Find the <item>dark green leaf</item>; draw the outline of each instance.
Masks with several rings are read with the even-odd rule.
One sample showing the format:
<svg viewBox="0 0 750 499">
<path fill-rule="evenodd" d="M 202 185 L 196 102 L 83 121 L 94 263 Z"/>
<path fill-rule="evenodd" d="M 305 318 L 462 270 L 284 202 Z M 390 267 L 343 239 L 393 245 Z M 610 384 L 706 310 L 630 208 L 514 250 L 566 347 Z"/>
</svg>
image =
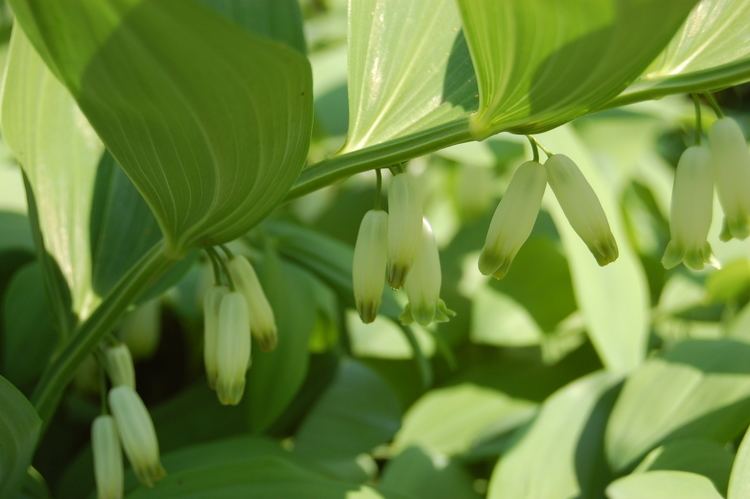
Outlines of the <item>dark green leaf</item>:
<svg viewBox="0 0 750 499">
<path fill-rule="evenodd" d="M 34 409 L 25 397 L 6 379 L 0 376 L 0 429 L 0 485 L 0 497 L 13 498 L 26 474 L 27 468 L 30 464 L 41 428 L 42 423 Z"/>
</svg>

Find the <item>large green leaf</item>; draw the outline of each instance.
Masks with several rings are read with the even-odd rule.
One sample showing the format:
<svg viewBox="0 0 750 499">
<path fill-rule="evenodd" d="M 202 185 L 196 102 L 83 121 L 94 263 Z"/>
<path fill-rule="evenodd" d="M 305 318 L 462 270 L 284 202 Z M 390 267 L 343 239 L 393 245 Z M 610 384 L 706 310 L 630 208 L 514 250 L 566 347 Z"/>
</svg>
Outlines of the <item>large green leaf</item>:
<svg viewBox="0 0 750 499">
<path fill-rule="evenodd" d="M 750 495 L 750 431 L 747 431 L 737 451 L 735 461 L 731 471 L 728 494 L 728 499 L 742 499 Z"/>
<path fill-rule="evenodd" d="M 609 463 L 615 471 L 622 471 L 651 449 L 664 442 L 680 438 L 704 438 L 726 443 L 744 429 L 750 419 L 750 344 L 731 340 L 692 340 L 680 343 L 660 357 L 648 360 L 629 377 L 614 408 L 607 428 L 606 450 Z"/>
<path fill-rule="evenodd" d="M 502 128 L 526 133 L 543 131 L 561 124 L 602 105 L 619 93 L 644 70 L 669 41 L 697 0 L 640 0 L 636 2 L 589 0 L 572 4 L 545 0 L 515 0 L 499 2 L 491 0 L 459 0 L 464 29 L 476 70 L 480 101 L 478 113 L 471 119 L 477 135 L 487 135 Z"/>
<path fill-rule="evenodd" d="M 574 159 L 596 192 L 606 213 L 619 248 L 619 259 L 605 267 L 599 267 L 588 249 L 571 227 L 558 203 L 549 189 L 545 200 L 558 230 L 569 261 L 576 299 L 583 316 L 588 333 L 605 366 L 614 370 L 625 371 L 633 368 L 641 362 L 645 354 L 649 328 L 649 291 L 643 269 L 637 256 L 629 244 L 617 200 L 619 195 L 598 168 L 592 155 L 570 127 L 562 127 L 540 136 L 542 143 L 548 148 L 558 153 L 563 153 Z"/>
<path fill-rule="evenodd" d="M 602 481 L 605 477 L 602 455 L 602 443 L 604 428 L 619 377 L 609 372 L 598 372 L 582 378 L 556 392 L 543 404 L 537 417 L 526 429 L 520 432 L 516 444 L 501 457 L 492 474 L 488 498 L 560 499 L 573 497 L 590 498 L 600 497 Z"/>
<path fill-rule="evenodd" d="M 524 400 L 512 398 L 498 391 L 467 383 L 429 391 L 406 412 L 402 427 L 394 440 L 393 447 L 396 452 L 412 447 L 421 447 L 431 454 L 460 455 L 488 438 L 511 431 L 529 420 L 534 414 L 535 404 Z"/>
<path fill-rule="evenodd" d="M 41 428 L 41 420 L 27 399 L 6 379 L 0 376 L 0 429 L 0 484 L 0 497 L 13 497 L 26 473 L 27 468 L 30 464 Z"/>
<path fill-rule="evenodd" d="M 607 488 L 607 498 L 612 499 L 673 499 L 677 498 L 684 499 L 721 499 L 722 495 L 718 492 L 709 479 L 701 475 L 679 471 L 653 471 L 645 473 L 634 474 L 618 479 Z"/>
<path fill-rule="evenodd" d="M 311 126 L 312 93 L 309 63 L 298 52 L 255 36 L 193 2 L 180 0 L 70 1 L 41 6 L 30 0 L 11 0 L 17 19 L 46 62 L 66 85 L 94 128 L 146 200 L 159 222 L 169 247 L 178 254 L 191 245 L 216 243 L 232 239 L 247 231 L 274 207 L 299 173 L 306 155 Z"/>
<path fill-rule="evenodd" d="M 476 108 L 476 83 L 457 9 L 453 0 L 413 0 L 406 2 L 389 2 L 373 0 L 358 0 L 350 3 L 348 64 L 349 78 L 349 130 L 344 151 L 351 151 L 437 128 L 450 128 L 451 124 L 465 123 L 468 113 Z"/>
<path fill-rule="evenodd" d="M 630 86 L 615 100 L 616 104 L 638 100 L 650 95 L 655 96 L 677 92 L 701 89 L 716 89 L 750 80 L 750 24 L 750 3 L 744 0 L 701 0 L 683 25 L 660 55 L 656 58 L 639 79 Z"/>
</svg>

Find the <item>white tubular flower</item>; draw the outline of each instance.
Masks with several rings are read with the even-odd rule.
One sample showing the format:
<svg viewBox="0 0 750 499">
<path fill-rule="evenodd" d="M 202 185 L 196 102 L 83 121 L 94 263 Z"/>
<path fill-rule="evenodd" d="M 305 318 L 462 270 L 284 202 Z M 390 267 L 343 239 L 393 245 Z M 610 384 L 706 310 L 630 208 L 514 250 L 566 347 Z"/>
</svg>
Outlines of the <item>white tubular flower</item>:
<svg viewBox="0 0 750 499">
<path fill-rule="evenodd" d="M 606 216 L 595 193 L 573 161 L 569 158 L 561 154 L 554 154 L 545 163 L 549 183 L 566 217 L 574 230 L 585 243 L 596 259 L 600 266 L 607 265 L 618 258 L 618 248 L 609 226 Z"/>
<path fill-rule="evenodd" d="M 441 269 L 438 249 L 432 229 L 428 221 L 423 219 L 418 251 L 413 266 L 406 278 L 404 286 L 409 302 L 408 306 L 401 319 L 407 324 L 413 320 L 422 325 L 428 325 L 434 321 L 445 321 L 452 312 L 447 309 L 440 298 L 441 280 Z"/>
<path fill-rule="evenodd" d="M 691 269 L 700 270 L 712 257 L 711 248 L 707 239 L 712 217 L 713 191 L 713 175 L 711 165 L 712 159 L 710 151 L 705 146 L 692 146 L 683 153 L 676 169 L 672 193 L 670 220 L 671 237 L 661 261 L 665 268 L 672 268 L 684 261 Z"/>
<path fill-rule="evenodd" d="M 710 150 L 713 157 L 713 166 L 719 200 L 724 212 L 724 228 L 721 235 L 721 239 L 726 241 L 732 238 L 745 239 L 750 233 L 750 152 L 740 127 L 732 118 L 725 117 L 716 121 L 709 130 L 708 135 Z"/>
<path fill-rule="evenodd" d="M 149 487 L 165 476 L 166 472 L 161 464 L 159 456 L 159 447 L 153 423 L 145 406 L 135 390 L 127 386 L 120 386 L 111 389 L 109 393 L 109 403 L 124 450 L 139 481 Z"/>
<path fill-rule="evenodd" d="M 360 225 L 354 250 L 352 274 L 354 295 L 356 307 L 360 317 L 364 323 L 371 323 L 376 318 L 381 302 L 385 280 L 387 251 L 388 223 L 389 217 L 387 213 L 381 210 L 369 210 L 364 216 Z"/>
<path fill-rule="evenodd" d="M 255 271 L 250 263 L 245 257 L 235 256 L 228 263 L 228 268 L 233 281 L 238 290 L 246 299 L 251 334 L 257 341 L 262 351 L 269 351 L 275 349 L 278 339 L 278 333 L 273 310 L 265 294 Z"/>
<path fill-rule="evenodd" d="M 479 261 L 479 270 L 486 275 L 493 275 L 499 279 L 505 276 L 518 251 L 530 235 L 537 217 L 547 182 L 547 175 L 543 166 L 535 161 L 528 161 L 521 165 L 514 174 L 512 179 L 492 218 L 481 255 Z"/>
<path fill-rule="evenodd" d="M 221 301 L 218 325 L 217 346 L 217 369 L 216 390 L 219 401 L 224 405 L 235 405 L 239 403 L 244 393 L 246 373 L 250 363 L 251 347 L 249 319 L 246 299 L 244 295 L 238 292 L 228 292 Z"/>
<path fill-rule="evenodd" d="M 389 284 L 396 289 L 402 286 L 418 250 L 422 219 L 421 195 L 414 179 L 405 172 L 394 176 L 388 190 L 388 252 L 387 275 Z"/>
<path fill-rule="evenodd" d="M 95 479 L 98 499 L 120 499 L 123 495 L 123 470 L 122 453 L 114 419 L 110 416 L 104 415 L 96 418 L 92 424 L 91 437 Z"/>
<path fill-rule="evenodd" d="M 209 386 L 213 389 L 215 389 L 218 370 L 217 360 L 218 358 L 217 350 L 220 306 L 222 298 L 229 292 L 228 287 L 216 285 L 208 289 L 204 296 L 204 364 Z"/>
<path fill-rule="evenodd" d="M 106 370 L 108 374 L 113 386 L 128 386 L 135 389 L 135 374 L 133 360 L 128 347 L 124 344 L 120 343 L 106 348 L 104 352 Z"/>
</svg>

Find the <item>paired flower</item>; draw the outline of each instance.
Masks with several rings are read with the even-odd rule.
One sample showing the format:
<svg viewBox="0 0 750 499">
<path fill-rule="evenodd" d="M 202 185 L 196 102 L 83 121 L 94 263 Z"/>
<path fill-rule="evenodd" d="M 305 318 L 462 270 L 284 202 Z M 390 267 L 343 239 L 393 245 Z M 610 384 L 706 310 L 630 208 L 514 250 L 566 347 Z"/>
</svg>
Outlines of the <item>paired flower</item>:
<svg viewBox="0 0 750 499">
<path fill-rule="evenodd" d="M 250 327 L 247 303 L 244 295 L 238 292 L 228 292 L 221 299 L 217 326 L 216 353 L 217 372 L 215 388 L 220 402 L 225 405 L 235 405 L 239 403 L 244 393 L 246 372 L 250 364 L 251 348 Z"/>
<path fill-rule="evenodd" d="M 606 216 L 597 196 L 576 165 L 570 158 L 561 154 L 554 154 L 548 158 L 545 164 L 549 183 L 568 221 L 587 246 L 596 259 L 599 266 L 604 266 L 616 260 L 619 254 L 617 245 L 608 223 Z"/>
<path fill-rule="evenodd" d="M 120 443 L 114 419 L 108 415 L 103 415 L 96 418 L 92 424 L 91 437 L 95 479 L 98 499 L 120 499 L 123 495 L 123 464 Z"/>
<path fill-rule="evenodd" d="M 135 374 L 133 360 L 128 347 L 121 343 L 116 345 L 108 347 L 104 350 L 105 367 L 113 386 L 119 386 L 123 385 L 135 389 Z"/>
<path fill-rule="evenodd" d="M 211 388 L 215 390 L 218 374 L 218 357 L 217 353 L 219 322 L 219 315 L 222 298 L 230 291 L 224 286 L 219 285 L 209 288 L 204 295 L 204 362 L 208 383 Z"/>
<path fill-rule="evenodd" d="M 528 238 L 532 230 L 540 208 L 547 181 L 547 175 L 543 166 L 535 161 L 528 161 L 520 166 L 514 174 L 512 179 L 492 218 L 487 234 L 484 246 L 479 259 L 479 270 L 486 275 L 492 275 L 499 279 L 506 275 L 514 258 L 521 247 Z"/>
<path fill-rule="evenodd" d="M 401 173 L 394 176 L 388 191 L 388 240 L 387 278 L 388 282 L 395 290 L 402 286 L 413 263 L 418 250 L 421 230 L 422 216 L 421 195 L 413 177 L 406 173 Z"/>
<path fill-rule="evenodd" d="M 352 275 L 355 304 L 361 320 L 365 323 L 370 323 L 374 321 L 380 307 L 385 280 L 387 252 L 388 246 L 388 227 L 389 217 L 387 213 L 381 210 L 370 210 L 364 216 L 361 222 L 354 249 L 354 253 Z"/>
<path fill-rule="evenodd" d="M 135 474 L 140 482 L 149 487 L 165 476 L 166 472 L 161 464 L 159 456 L 159 447 L 153 423 L 145 406 L 135 390 L 128 386 L 122 385 L 111 389 L 109 393 L 109 404 L 121 443 Z M 105 441 L 106 437 L 102 437 L 94 444 L 99 446 L 99 441 Z M 101 462 L 99 466 L 104 467 L 104 458 L 100 458 Z M 103 434 L 107 431 L 99 429 Z M 101 447 L 106 447 L 102 443 Z"/>
<path fill-rule="evenodd" d="M 743 134 L 738 124 L 731 118 L 725 117 L 718 120 L 713 124 L 708 133 L 710 151 L 713 158 L 714 176 L 719 200 L 725 216 L 721 239 L 726 241 L 732 238 L 745 239 L 750 235 L 750 153 Z"/>
<path fill-rule="evenodd" d="M 257 340 L 262 351 L 269 351 L 275 349 L 278 339 L 278 333 L 273 310 L 265 294 L 255 271 L 250 263 L 245 257 L 235 256 L 230 259 L 227 266 L 233 282 L 238 292 L 242 294 L 246 300 L 251 335 Z"/>
<path fill-rule="evenodd" d="M 670 225 L 671 237 L 662 259 L 662 263 L 665 268 L 672 268 L 684 261 L 687 266 L 695 270 L 701 270 L 712 257 L 712 251 L 707 239 L 712 217 L 713 194 L 712 167 L 711 169 L 712 155 L 706 146 L 692 146 L 685 150 L 680 159 L 675 174 L 671 202 Z"/>
</svg>

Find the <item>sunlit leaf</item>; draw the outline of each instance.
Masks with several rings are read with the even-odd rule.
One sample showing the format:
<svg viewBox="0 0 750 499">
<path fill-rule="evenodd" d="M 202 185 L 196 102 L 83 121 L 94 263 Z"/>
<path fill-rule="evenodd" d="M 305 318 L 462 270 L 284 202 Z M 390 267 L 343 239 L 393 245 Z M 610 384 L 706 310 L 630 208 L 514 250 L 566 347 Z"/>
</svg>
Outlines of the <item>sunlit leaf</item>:
<svg viewBox="0 0 750 499">
<path fill-rule="evenodd" d="M 574 497 L 588 498 L 600 497 L 600 486 L 605 474 L 601 456 L 602 439 L 614 389 L 619 379 L 616 375 L 606 372 L 599 372 L 580 379 L 557 391 L 542 406 L 536 419 L 524 430 L 520 431 L 516 442 L 500 459 L 493 472 L 490 483 L 489 498 L 559 499 Z"/>
<path fill-rule="evenodd" d="M 0 376 L 0 422 L 0 475 L 0 497 L 14 497 L 32 459 L 42 422 L 32 406 L 24 396 L 6 379 Z"/>
<path fill-rule="evenodd" d="M 653 471 L 645 473 L 640 473 L 626 476 L 615 481 L 607 489 L 607 498 L 612 499 L 672 499 L 676 498 L 685 499 L 721 499 L 722 495 L 718 492 L 709 479 L 701 475 L 679 471 Z"/>
<path fill-rule="evenodd" d="M 741 499 L 750 495 L 750 431 L 747 431 L 737 451 L 736 457 L 731 472 L 729 482 L 728 499 Z"/>
<path fill-rule="evenodd" d="M 749 420 L 747 411 L 750 407 L 750 345 L 732 340 L 693 340 L 680 343 L 660 357 L 648 360 L 628 378 L 614 408 L 607 428 L 606 450 L 609 463 L 616 472 L 633 465 L 634 461 L 659 444 L 680 438 L 703 438 L 721 442 L 729 441 L 745 428 Z"/>
<path fill-rule="evenodd" d="M 298 52 L 250 34 L 193 2 L 179 0 L 122 2 L 94 0 L 51 4 L 42 9 L 29 0 L 12 0 L 15 15 L 46 62 L 69 89 L 94 128 L 151 207 L 172 250 L 179 254 L 191 245 L 222 242 L 242 234 L 275 207 L 302 168 L 310 136 L 312 99 L 309 63 Z"/>
</svg>

